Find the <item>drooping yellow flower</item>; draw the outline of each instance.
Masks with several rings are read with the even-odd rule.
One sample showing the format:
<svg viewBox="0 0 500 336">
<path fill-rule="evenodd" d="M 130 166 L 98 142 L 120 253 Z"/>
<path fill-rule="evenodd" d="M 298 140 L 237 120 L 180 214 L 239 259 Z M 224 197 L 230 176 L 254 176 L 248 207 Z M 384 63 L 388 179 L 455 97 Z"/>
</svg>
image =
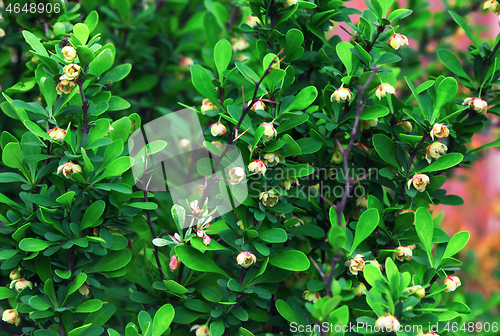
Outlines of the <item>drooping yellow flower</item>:
<svg viewBox="0 0 500 336">
<path fill-rule="evenodd" d="M 420 192 L 421 192 L 425 191 L 426 185 L 429 184 L 430 180 L 428 176 L 424 174 L 421 173 L 417 173 L 409 180 L 407 184 L 409 189 L 411 185 L 411 184 Z"/>
<path fill-rule="evenodd" d="M 402 127 L 406 133 L 410 133 L 412 130 L 412 126 L 410 122 L 408 121 L 401 121 L 401 122 L 397 124 Z"/>
<path fill-rule="evenodd" d="M 248 166 L 249 171 L 255 173 L 263 175 L 265 175 L 267 168 L 264 162 L 260 160 L 253 160 Z"/>
<path fill-rule="evenodd" d="M 401 46 L 408 45 L 410 45 L 406 36 L 398 33 L 395 33 L 390 37 L 389 42 L 392 48 L 393 48 L 396 50 L 398 50 Z"/>
<path fill-rule="evenodd" d="M 33 289 L 33 286 L 31 281 L 26 280 L 22 278 L 20 278 L 18 279 L 12 280 L 12 281 L 10 285 L 10 289 L 11 289 L 15 288 L 17 292 L 20 292 L 27 288 Z"/>
<path fill-rule="evenodd" d="M 468 97 L 470 98 L 466 98 L 462 104 L 463 105 L 467 105 L 473 110 L 479 113 L 486 114 L 488 105 L 486 101 L 485 101 L 479 97 Z"/>
<path fill-rule="evenodd" d="M 195 335 L 198 336 L 211 336 L 209 329 L 207 325 L 195 325 L 189 330 L 192 331 L 196 331 Z"/>
<path fill-rule="evenodd" d="M 265 141 L 270 141 L 272 138 L 277 136 L 277 132 L 272 123 L 267 123 L 265 122 L 260 125 L 265 127 L 263 137 Z"/>
<path fill-rule="evenodd" d="M 367 289 L 365 284 L 361 282 L 358 286 L 354 287 L 353 286 L 353 290 L 356 295 L 357 296 L 366 295 Z"/>
<path fill-rule="evenodd" d="M 382 97 L 386 97 L 387 94 L 395 94 L 395 89 L 391 84 L 387 83 L 381 83 L 377 88 L 375 92 L 375 94 L 378 98 L 380 101 Z"/>
<path fill-rule="evenodd" d="M 78 64 L 68 64 L 70 65 L 66 65 L 63 69 L 64 74 L 60 77 L 60 80 L 66 79 L 69 80 L 75 80 L 79 76 L 81 68 L 80 67 Z"/>
<path fill-rule="evenodd" d="M 302 295 L 304 299 L 310 302 L 314 303 L 321 298 L 320 294 L 316 291 L 311 291 L 308 290 L 304 291 Z"/>
<path fill-rule="evenodd" d="M 438 142 L 434 142 L 427 147 L 426 150 L 426 155 L 425 157 L 429 164 L 431 163 L 432 159 L 432 158 L 437 159 L 439 159 L 442 155 L 446 154 L 447 149 L 448 149 L 446 145 L 441 142 L 437 141 Z"/>
<path fill-rule="evenodd" d="M 500 10 L 500 5 L 498 1 L 496 0 L 489 0 L 484 3 L 483 9 L 487 9 L 494 13 L 498 13 Z"/>
<path fill-rule="evenodd" d="M 239 266 L 240 265 L 241 267 L 248 268 L 257 262 L 256 257 L 253 253 L 247 251 L 243 251 L 241 252 L 240 252 L 236 259 Z"/>
<path fill-rule="evenodd" d="M 394 252 L 393 256 L 398 260 L 402 262 L 405 260 L 410 261 L 411 261 L 413 253 L 412 249 L 411 249 L 408 247 L 402 246 L 400 246 L 396 248 L 397 252 Z"/>
<path fill-rule="evenodd" d="M 439 138 L 448 137 L 449 135 L 449 130 L 445 124 L 443 123 L 441 124 L 434 124 L 432 129 L 430 133 L 431 138 L 434 140 L 435 137 Z"/>
<path fill-rule="evenodd" d="M 54 140 L 59 142 L 63 142 L 64 139 L 67 132 L 66 131 L 66 130 L 56 127 L 52 129 L 49 129 L 46 133 Z"/>
<path fill-rule="evenodd" d="M 252 106 L 250 109 L 254 111 L 259 110 L 264 110 L 267 108 L 262 100 L 257 100 Z M 249 105 L 251 102 L 252 101 L 248 101 L 247 105 Z"/>
<path fill-rule="evenodd" d="M 57 170 L 57 174 L 61 173 L 61 171 L 66 178 L 70 178 L 73 173 L 80 173 L 82 172 L 82 168 L 79 165 L 72 162 L 68 162 L 64 164 L 59 166 Z"/>
<path fill-rule="evenodd" d="M 290 190 L 291 186 L 294 184 L 301 185 L 298 183 L 298 179 L 294 177 L 290 177 L 292 178 L 285 179 L 283 180 L 283 184 L 285 188 L 285 190 Z"/>
<path fill-rule="evenodd" d="M 347 101 L 347 100 L 351 101 L 353 97 L 353 95 L 350 89 L 346 88 L 343 87 L 344 84 L 342 84 L 340 88 L 339 88 L 332 94 L 330 98 L 331 102 L 335 101 L 334 100 L 338 102 L 338 103 Z"/>
<path fill-rule="evenodd" d="M 245 177 L 246 177 L 244 168 L 240 167 L 231 167 L 229 171 L 229 175 L 231 183 L 232 184 L 234 185 L 239 183 L 245 179 Z"/>
<path fill-rule="evenodd" d="M 349 270 L 353 275 L 357 275 L 358 273 L 359 272 L 364 270 L 365 265 L 365 261 L 363 257 L 363 255 L 359 254 L 353 258 L 349 260 L 348 264 Z"/>
<path fill-rule="evenodd" d="M 63 79 L 57 84 L 56 89 L 57 93 L 60 94 L 69 94 L 73 89 L 76 85 L 77 84 L 73 81 L 67 80 L 68 79 Z"/>
<path fill-rule="evenodd" d="M 271 207 L 275 206 L 278 202 L 281 197 L 282 196 L 273 189 L 270 189 L 270 190 L 263 192 L 260 193 L 259 198 L 264 206 Z"/>
<path fill-rule="evenodd" d="M 2 320 L 10 324 L 15 324 L 17 327 L 20 323 L 20 316 L 17 310 L 15 309 L 9 309 L 4 311 L 2 316 Z"/>
<path fill-rule="evenodd" d="M 232 47 L 234 52 L 242 51 L 242 50 L 246 49 L 249 45 L 247 41 L 243 38 L 234 39 L 236 38 L 232 39 Z"/>
<path fill-rule="evenodd" d="M 263 156 L 263 160 L 266 166 L 273 167 L 280 163 L 283 163 L 284 161 L 283 157 L 279 153 L 273 152 L 269 152 L 271 153 L 265 153 Z"/>
<path fill-rule="evenodd" d="M 287 0 L 281 3 L 286 7 L 289 7 L 294 5 L 299 1 L 297 0 Z"/>
</svg>

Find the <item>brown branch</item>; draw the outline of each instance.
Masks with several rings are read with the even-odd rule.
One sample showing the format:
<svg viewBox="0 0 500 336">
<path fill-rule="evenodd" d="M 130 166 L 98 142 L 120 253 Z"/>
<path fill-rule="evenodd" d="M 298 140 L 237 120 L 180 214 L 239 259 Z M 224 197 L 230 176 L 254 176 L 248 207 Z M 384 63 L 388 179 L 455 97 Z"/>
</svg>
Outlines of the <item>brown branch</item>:
<svg viewBox="0 0 500 336">
<path fill-rule="evenodd" d="M 363 86 L 358 86 L 357 108 L 356 115 L 354 122 L 353 128 L 350 135 L 350 139 L 347 148 L 341 150 L 343 158 L 343 167 L 345 174 L 346 178 L 346 182 L 344 192 L 340 204 L 336 207 L 337 215 L 337 225 L 341 225 L 341 220 L 343 211 L 347 203 L 348 195 L 348 191 L 351 183 L 351 179 L 348 175 L 348 157 L 355 139 L 358 132 L 358 127 L 361 115 L 366 103 L 361 104 L 363 97 L 363 93 L 377 72 L 379 67 L 375 66 L 372 72 Z"/>
<path fill-rule="evenodd" d="M 80 93 L 82 101 L 83 119 L 82 131 L 84 135 L 88 134 L 89 128 L 87 122 L 87 115 L 89 107 L 89 102 L 86 100 L 83 87 L 85 80 L 86 74 L 88 70 L 88 64 L 84 71 L 84 75 L 83 77 L 78 83 L 80 89 Z"/>
</svg>

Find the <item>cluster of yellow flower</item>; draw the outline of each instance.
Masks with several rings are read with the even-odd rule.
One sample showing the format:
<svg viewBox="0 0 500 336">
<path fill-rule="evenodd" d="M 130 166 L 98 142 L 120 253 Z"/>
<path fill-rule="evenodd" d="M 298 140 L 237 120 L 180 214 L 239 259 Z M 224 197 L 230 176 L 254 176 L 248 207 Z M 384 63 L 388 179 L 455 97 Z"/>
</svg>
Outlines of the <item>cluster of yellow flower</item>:
<svg viewBox="0 0 500 336">
<path fill-rule="evenodd" d="M 71 46 L 66 46 L 61 50 L 65 58 L 65 62 L 72 64 L 64 65 L 63 70 L 63 75 L 59 79 L 60 81 L 57 85 L 56 89 L 59 94 L 69 94 L 73 89 L 76 85 L 76 80 L 80 74 L 81 69 L 79 65 L 75 63 L 71 63 L 77 57 L 76 49 Z"/>
</svg>

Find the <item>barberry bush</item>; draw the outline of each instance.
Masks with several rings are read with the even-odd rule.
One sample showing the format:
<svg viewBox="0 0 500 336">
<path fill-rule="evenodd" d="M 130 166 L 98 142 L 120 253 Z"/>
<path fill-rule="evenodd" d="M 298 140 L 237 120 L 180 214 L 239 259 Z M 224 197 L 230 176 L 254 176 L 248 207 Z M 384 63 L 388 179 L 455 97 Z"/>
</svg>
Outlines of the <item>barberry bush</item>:
<svg viewBox="0 0 500 336">
<path fill-rule="evenodd" d="M 18 16 L 19 31 L 5 27 L 7 49 L 0 50 L 0 67 L 16 80 L 3 87 L 1 109 L 15 129 L 4 129 L 0 138 L 2 156 L 0 230 L 2 335 L 67 336 L 204 335 L 466 335 L 471 329 L 458 328 L 472 311 L 464 300 L 453 299 L 452 292 L 461 286 L 459 253 L 469 241 L 468 231 L 449 236 L 440 226 L 443 216 L 433 214 L 432 206 L 439 204 L 461 206 L 463 200 L 441 188 L 456 167 L 468 167 L 479 159 L 469 144 L 473 135 L 490 128 L 492 114 L 499 114 L 497 88 L 500 75 L 499 42 L 479 44 L 476 34 L 457 11 L 446 13 L 447 25 L 459 26 L 471 40 L 464 58 L 443 47 L 433 55 L 450 73 L 438 74 L 410 68 L 425 32 L 404 28 L 413 20 L 427 21 L 419 8 L 423 1 L 411 1 L 408 10 L 392 0 L 367 0 L 364 12 L 346 7 L 343 1 L 252 0 L 245 3 L 206 1 L 146 2 L 109 0 L 98 6 L 95 1 L 82 1 L 85 17 L 80 16 L 80 4 L 62 2 L 61 15 L 43 16 L 36 26 Z M 189 178 L 204 176 L 203 182 L 175 198 L 173 181 L 167 178 L 168 191 L 159 192 L 149 183 L 162 166 L 154 160 L 154 154 L 196 149 L 210 156 L 208 161 L 189 155 L 181 166 Z M 189 124 L 179 122 L 171 129 L 159 129 L 156 140 L 141 146 L 142 130 L 186 106 L 185 113 L 196 113 L 205 140 L 197 144 L 189 140 Z M 22 73 L 2 60 L 14 50 L 18 47 Z M 330 30 L 338 21 L 350 33 L 350 41 L 344 41 Z M 499 2 L 487 1 L 483 8 L 497 12 Z M 489 321 L 489 332 L 498 332 L 498 322 Z M 165 141 L 172 133 L 178 135 L 178 142 Z M 349 16 L 355 14 L 362 15 L 354 25 Z M 497 141 L 481 147 L 499 146 Z"/>
</svg>

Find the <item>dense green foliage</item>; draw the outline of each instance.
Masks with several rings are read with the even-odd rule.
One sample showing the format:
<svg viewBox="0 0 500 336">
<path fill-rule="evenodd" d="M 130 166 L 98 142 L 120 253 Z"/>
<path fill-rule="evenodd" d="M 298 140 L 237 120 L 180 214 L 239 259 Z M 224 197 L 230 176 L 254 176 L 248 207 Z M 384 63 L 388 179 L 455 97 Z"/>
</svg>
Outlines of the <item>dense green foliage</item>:
<svg viewBox="0 0 500 336">
<path fill-rule="evenodd" d="M 360 13 L 336 0 L 311 2 L 252 0 L 245 5 L 211 1 L 175 2 L 112 0 L 64 4 L 63 13 L 43 17 L 36 25 L 27 13 L 16 17 L 23 30 L 17 34 L 12 26 L 2 26 L 7 32 L 0 47 L 0 77 L 2 81 L 2 134 L 0 140 L 3 166 L 0 219 L 1 307 L 19 326 L 2 323 L 1 335 L 67 336 L 116 335 L 207 335 L 252 335 L 369 335 L 374 325 L 422 326 L 425 334 L 434 325 L 440 335 L 466 335 L 468 331 L 452 329 L 453 323 L 469 322 L 467 303 L 450 299 L 460 282 L 455 273 L 462 263 L 455 257 L 468 242 L 469 232 L 460 232 L 451 237 L 440 227 L 441 218 L 428 211 L 432 204 L 461 205 L 464 200 L 441 189 L 453 167 L 466 167 L 478 160 L 474 150 L 466 147 L 472 136 L 489 126 L 488 113 L 497 113 L 499 71 L 498 45 L 478 44 L 462 16 L 454 12 L 442 14 L 448 26 L 458 24 L 473 41 L 463 62 L 447 48 L 437 50 L 435 58 L 450 71 L 449 76 L 438 74 L 435 68 L 414 70 L 420 65 L 404 34 L 418 41 L 438 30 L 427 26 L 423 1 L 409 1 L 415 10 L 397 8 L 393 0 L 369 0 L 358 25 L 352 24 L 348 15 Z M 148 192 L 149 155 L 185 145 L 158 140 L 133 153 L 130 138 L 144 124 L 184 107 L 195 106 L 206 141 L 201 144 L 212 156 L 214 167 L 230 169 L 231 184 L 212 176 L 212 166 L 201 160 L 190 162 L 201 176 L 209 176 L 194 198 L 174 203 L 170 192 Z M 364 324 L 355 331 L 298 331 L 298 327 L 324 324 L 333 325 Z M 350 43 L 326 34 L 334 22 L 342 22 L 352 34 Z M 244 160 L 243 167 L 232 167 L 223 156 L 231 153 L 234 144 Z M 241 204 L 230 212 L 222 211 L 226 187 Z M 417 336 L 416 329 L 396 332 L 401 336 Z M 132 169 L 145 165 L 139 177 Z M 467 88 L 467 95 L 458 94 L 459 86 Z M 499 323 L 489 319 L 493 332 Z M 8 63 L 16 55 L 19 63 Z"/>
</svg>

